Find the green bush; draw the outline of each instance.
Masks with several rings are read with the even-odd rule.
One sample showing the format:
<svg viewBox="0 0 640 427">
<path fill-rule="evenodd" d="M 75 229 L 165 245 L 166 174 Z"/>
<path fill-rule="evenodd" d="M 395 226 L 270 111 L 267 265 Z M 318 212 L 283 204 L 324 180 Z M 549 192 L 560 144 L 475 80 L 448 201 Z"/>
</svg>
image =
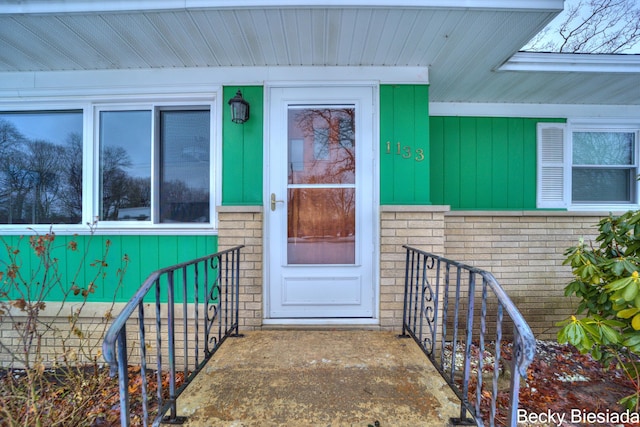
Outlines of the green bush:
<svg viewBox="0 0 640 427">
<path fill-rule="evenodd" d="M 640 211 L 630 211 L 618 216 L 610 216 L 601 220 L 598 225 L 599 234 L 596 240 L 598 246 L 586 243 L 581 239 L 578 245 L 570 248 L 565 253 L 564 265 L 570 265 L 575 279 L 565 287 L 565 296 L 576 295 L 580 300 L 576 313 L 571 318 L 559 324 L 558 341 L 563 344 L 568 342 L 584 353 L 588 353 L 608 367 L 613 365 L 622 369 L 635 389 L 635 393 L 622 399 L 620 403 L 626 406 L 629 410 L 638 411 L 640 390 L 640 236 Z"/>
</svg>

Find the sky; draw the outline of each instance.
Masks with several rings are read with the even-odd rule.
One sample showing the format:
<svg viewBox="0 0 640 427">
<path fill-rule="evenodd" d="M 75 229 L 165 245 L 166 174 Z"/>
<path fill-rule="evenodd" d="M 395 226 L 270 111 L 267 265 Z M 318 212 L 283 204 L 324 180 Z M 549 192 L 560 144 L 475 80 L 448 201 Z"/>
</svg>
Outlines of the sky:
<svg viewBox="0 0 640 427">
<path fill-rule="evenodd" d="M 59 112 L 53 116 L 46 113 L 33 113 L 29 112 L 19 113 L 0 114 L 0 118 L 7 120 L 12 123 L 23 136 L 31 140 L 42 140 L 54 143 L 60 145 L 66 144 L 70 133 L 75 133 L 82 136 L 83 130 L 83 119 L 81 110 L 67 113 Z"/>
</svg>

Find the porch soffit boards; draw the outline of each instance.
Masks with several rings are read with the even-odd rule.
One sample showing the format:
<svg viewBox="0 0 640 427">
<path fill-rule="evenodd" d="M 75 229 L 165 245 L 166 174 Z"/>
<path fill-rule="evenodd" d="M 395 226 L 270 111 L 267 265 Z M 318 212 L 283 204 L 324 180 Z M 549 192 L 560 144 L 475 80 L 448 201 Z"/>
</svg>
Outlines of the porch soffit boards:
<svg viewBox="0 0 640 427">
<path fill-rule="evenodd" d="M 170 69 L 220 67 L 284 67 L 316 66 L 343 67 L 424 67 L 429 69 L 430 97 L 431 102 L 581 103 L 626 105 L 640 103 L 632 85 L 638 82 L 639 73 L 547 72 L 500 69 L 532 37 L 557 15 L 563 6 L 563 0 L 327 0 L 321 1 L 247 0 L 114 0 L 97 2 L 84 0 L 5 0 L 0 6 L 0 73 L 16 74 L 66 71 Z"/>
<path fill-rule="evenodd" d="M 478 68 L 475 74 L 467 74 L 464 80 L 456 84 L 450 81 L 450 87 L 445 87 L 443 83 L 431 86 L 430 95 L 432 101 L 446 103 L 482 103 L 486 102 L 540 104 L 632 106 L 640 106 L 640 55 L 571 54 L 563 53 L 517 52 L 503 64 L 493 69 Z M 433 82 L 436 78 L 433 70 L 429 75 Z"/>
<path fill-rule="evenodd" d="M 44 72 L 48 71 L 218 67 L 364 66 L 403 67 L 427 67 L 445 78 L 457 80 L 480 69 L 489 70 L 505 61 L 534 35 L 562 9 L 563 0 L 367 0 L 286 1 L 282 0 L 116 0 L 95 2 L 84 0 L 10 0 L 0 3 L 0 72 Z"/>
<path fill-rule="evenodd" d="M 357 1 L 306 2 L 297 7 L 294 2 L 238 1 L 120 1 L 92 2 L 80 1 L 50 2 L 22 0 L 0 6 L 0 71 L 32 71 L 240 66 L 426 66 L 440 69 L 459 77 L 473 60 L 474 67 L 491 68 L 503 62 L 523 45 L 562 8 L 562 0 L 522 0 L 515 2 L 501 0 L 451 1 L 446 8 L 443 1 L 371 1 L 373 6 Z M 555 8 L 534 9 L 539 5 L 556 4 Z"/>
</svg>

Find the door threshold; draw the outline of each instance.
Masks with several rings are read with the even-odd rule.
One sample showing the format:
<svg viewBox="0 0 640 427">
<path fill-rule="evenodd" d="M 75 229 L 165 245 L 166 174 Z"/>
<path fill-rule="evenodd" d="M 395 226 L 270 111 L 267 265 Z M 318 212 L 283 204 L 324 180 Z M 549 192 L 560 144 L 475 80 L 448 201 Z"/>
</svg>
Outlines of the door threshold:
<svg viewBox="0 0 640 427">
<path fill-rule="evenodd" d="M 312 328 L 331 329 L 340 329 L 349 328 L 379 330 L 380 327 L 378 319 L 366 318 L 342 318 L 320 319 L 285 318 L 279 318 L 277 319 L 263 319 L 263 329 L 285 329 L 299 328 L 306 329 Z"/>
</svg>

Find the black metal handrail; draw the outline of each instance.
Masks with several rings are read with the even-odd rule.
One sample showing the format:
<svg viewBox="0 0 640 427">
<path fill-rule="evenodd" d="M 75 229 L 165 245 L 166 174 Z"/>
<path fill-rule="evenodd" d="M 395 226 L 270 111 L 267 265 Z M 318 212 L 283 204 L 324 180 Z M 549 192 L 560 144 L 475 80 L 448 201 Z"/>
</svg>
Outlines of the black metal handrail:
<svg viewBox="0 0 640 427">
<path fill-rule="evenodd" d="M 406 262 L 403 325 L 402 336 L 412 336 L 461 401 L 460 417 L 453 420 L 454 424 L 503 425 L 516 426 L 519 397 L 520 377 L 526 375 L 526 371 L 534 356 L 536 343 L 530 327 L 492 274 L 486 271 L 407 246 L 402 246 L 407 249 Z M 503 407 L 507 407 L 507 415 L 500 412 Z"/>
<path fill-rule="evenodd" d="M 109 328 L 103 343 L 103 356 L 110 366 L 112 376 L 118 375 L 119 381 L 121 427 L 128 427 L 131 422 L 131 406 L 134 402 L 141 407 L 140 417 L 143 425 L 148 427 L 150 419 L 154 426 L 162 422 L 177 424 L 185 420 L 177 415 L 177 399 L 180 394 L 203 367 L 228 336 L 239 336 L 238 314 L 239 305 L 240 249 L 242 245 L 220 252 L 152 272 Z M 140 366 L 141 396 L 135 400 L 129 392 L 129 363 Z M 155 357 L 155 366 L 157 410 L 155 416 L 150 413 L 150 399 L 148 374 L 153 374 L 148 367 Z M 156 309 L 154 319 L 149 325 L 145 324 L 145 306 L 152 306 Z M 176 326 L 182 328 L 182 339 L 177 338 Z M 135 326 L 136 332 L 127 332 L 127 324 Z M 183 372 L 184 381 L 177 381 L 178 372 Z M 148 340 L 146 334 L 155 334 L 155 340 Z M 168 386 L 163 386 L 163 379 L 168 374 Z M 155 352 L 146 351 L 155 344 Z M 164 357 L 168 362 L 163 365 Z"/>
</svg>

